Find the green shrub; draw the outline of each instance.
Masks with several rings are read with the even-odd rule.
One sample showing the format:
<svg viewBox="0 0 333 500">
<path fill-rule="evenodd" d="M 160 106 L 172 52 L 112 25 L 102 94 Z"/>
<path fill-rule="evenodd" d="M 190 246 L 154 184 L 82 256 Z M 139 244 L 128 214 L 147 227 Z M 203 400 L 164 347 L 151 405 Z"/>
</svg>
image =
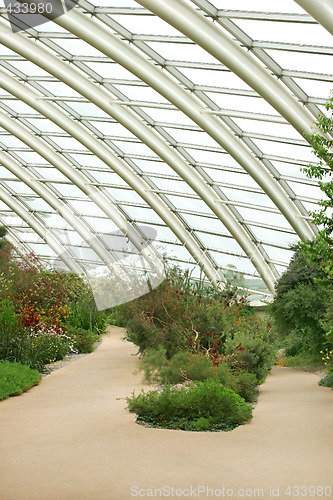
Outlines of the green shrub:
<svg viewBox="0 0 333 500">
<path fill-rule="evenodd" d="M 227 363 L 236 369 L 243 369 L 255 375 L 259 384 L 264 381 L 272 366 L 276 355 L 276 349 L 274 345 L 275 335 L 269 324 L 263 320 L 257 317 L 244 317 L 237 320 L 238 327 L 227 339 L 224 347 Z"/>
<path fill-rule="evenodd" d="M 77 329 L 72 327 L 67 330 L 71 336 L 73 340 L 73 346 L 75 351 L 82 353 L 89 353 L 93 352 L 95 345 L 100 339 L 99 335 L 89 330 Z"/>
<path fill-rule="evenodd" d="M 213 431 L 222 430 L 230 430 L 241 424 L 248 422 L 252 417 L 252 407 L 246 404 L 243 398 L 230 389 L 226 388 L 215 380 L 209 379 L 201 382 L 193 383 L 189 381 L 175 386 L 165 385 L 163 389 L 152 391 L 127 398 L 129 412 L 137 413 L 137 419 L 151 424 L 155 426 L 187 430 L 209 430 Z"/>
<path fill-rule="evenodd" d="M 7 361 L 0 361 L 0 401 L 4 400 L 11 396 L 16 396 L 26 391 L 33 386 L 38 384 L 42 376 L 37 371 L 19 363 L 14 363 Z"/>
</svg>

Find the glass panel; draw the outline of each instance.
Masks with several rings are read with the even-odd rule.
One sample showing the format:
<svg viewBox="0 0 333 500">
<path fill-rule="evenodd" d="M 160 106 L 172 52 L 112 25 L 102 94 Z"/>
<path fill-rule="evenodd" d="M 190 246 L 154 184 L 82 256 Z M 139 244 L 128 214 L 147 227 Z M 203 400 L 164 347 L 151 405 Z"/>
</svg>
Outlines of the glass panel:
<svg viewBox="0 0 333 500">
<path fill-rule="evenodd" d="M 97 216 L 101 216 L 105 213 L 103 211 L 92 202 L 86 201 L 82 201 L 76 200 L 74 204 L 74 201 L 69 203 L 70 207 L 72 205 L 75 210 L 79 213 L 83 215 Z"/>
<path fill-rule="evenodd" d="M 301 53 L 282 51 L 275 51 L 267 50 L 266 52 L 280 65 L 284 68 L 289 70 L 298 71 L 304 71 L 314 73 L 326 73 L 327 69 L 331 67 L 332 58 L 328 55 L 318 54 Z"/>
</svg>

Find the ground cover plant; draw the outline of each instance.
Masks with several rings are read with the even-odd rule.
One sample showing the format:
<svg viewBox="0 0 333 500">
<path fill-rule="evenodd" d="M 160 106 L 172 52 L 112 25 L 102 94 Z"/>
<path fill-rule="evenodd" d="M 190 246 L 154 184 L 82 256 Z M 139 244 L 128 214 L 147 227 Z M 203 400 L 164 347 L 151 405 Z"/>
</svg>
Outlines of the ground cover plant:
<svg viewBox="0 0 333 500">
<path fill-rule="evenodd" d="M 328 373 L 319 381 L 319 385 L 325 387 L 329 387 L 333 389 L 333 372 L 329 372 L 331 373 Z"/>
<path fill-rule="evenodd" d="M 4 400 L 11 396 L 16 396 L 28 390 L 33 386 L 37 385 L 41 378 L 41 376 L 39 372 L 19 363 L 12 363 L 8 361 L 0 361 L 0 401 Z"/>
<path fill-rule="evenodd" d="M 15 249 L 2 238 L 6 232 L 3 228 L 0 232 L 0 262 L 1 266 L 0 281 L 0 360 L 7 360 L 13 362 L 19 362 L 42 372 L 45 365 L 59 360 L 69 353 L 82 352 L 86 353 L 92 351 L 106 325 L 106 318 L 103 312 L 97 311 L 90 288 L 81 276 L 74 274 L 52 269 L 45 269 L 33 254 L 19 256 L 15 254 Z"/>
<path fill-rule="evenodd" d="M 172 269 L 162 284 L 145 296 L 141 297 L 130 303 L 119 306 L 114 314 L 114 320 L 127 328 L 127 339 L 138 346 L 141 361 L 140 368 L 144 373 L 146 381 L 167 387 L 192 381 L 194 385 L 186 389 L 186 395 L 197 387 L 210 387 L 219 388 L 223 394 L 225 389 L 232 392 L 234 399 L 235 424 L 240 400 L 243 405 L 256 399 L 258 385 L 264 381 L 275 359 L 274 334 L 271 325 L 264 319 L 258 317 L 248 304 L 245 297 L 238 294 L 234 286 L 229 286 L 222 292 L 192 282 L 188 273 L 183 274 L 177 269 Z M 153 393 L 148 396 L 143 395 L 135 396 L 128 400 L 130 411 L 137 411 L 139 420 L 149 418 L 149 422 L 165 426 L 194 430 L 200 424 L 194 424 L 197 418 L 209 430 L 226 429 L 232 427 L 230 419 L 223 420 L 225 415 L 221 412 L 219 424 L 207 414 L 202 415 L 196 406 L 196 418 L 189 412 L 179 415 L 173 414 L 174 410 L 163 420 L 157 408 L 160 404 L 158 397 Z M 167 389 L 168 398 L 172 399 L 170 405 L 182 403 Z M 139 402 L 145 405 L 145 410 L 139 411 Z M 153 406 L 156 406 L 156 416 L 153 416 Z M 150 409 L 150 413 L 146 411 L 146 404 Z M 195 392 L 197 398 L 199 393 Z"/>
</svg>

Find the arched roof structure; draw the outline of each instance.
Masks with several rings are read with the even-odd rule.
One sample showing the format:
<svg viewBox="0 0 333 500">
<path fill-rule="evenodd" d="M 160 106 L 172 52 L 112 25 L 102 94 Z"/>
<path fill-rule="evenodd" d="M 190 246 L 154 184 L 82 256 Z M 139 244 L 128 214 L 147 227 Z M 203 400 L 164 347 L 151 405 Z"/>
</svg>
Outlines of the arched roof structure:
<svg viewBox="0 0 333 500">
<path fill-rule="evenodd" d="M 274 292 L 274 283 L 288 265 L 291 255 L 290 244 L 312 238 L 318 233 L 309 216 L 321 195 L 316 181 L 307 178 L 301 169 L 315 159 L 308 140 L 333 86 L 333 3 L 328 0 L 282 0 L 278 3 L 265 0 L 82 0 L 64 15 L 32 28 L 17 23 L 18 31 L 13 30 L 13 15 L 9 21 L 6 7 L 0 9 L 0 222 L 9 228 L 9 238 L 48 262 L 62 261 L 67 269 L 86 273 L 103 266 L 125 279 L 140 255 L 141 272 L 161 273 L 164 259 L 193 270 L 193 278 L 201 271 L 215 287 L 224 282 L 228 274 L 235 271 L 244 277 L 243 285 L 268 295 Z"/>
</svg>

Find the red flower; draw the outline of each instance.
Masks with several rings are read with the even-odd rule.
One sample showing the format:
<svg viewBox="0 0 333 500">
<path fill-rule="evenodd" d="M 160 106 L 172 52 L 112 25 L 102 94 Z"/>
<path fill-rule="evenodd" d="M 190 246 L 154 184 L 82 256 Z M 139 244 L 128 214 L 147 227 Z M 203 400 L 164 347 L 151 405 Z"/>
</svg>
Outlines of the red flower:
<svg viewBox="0 0 333 500">
<path fill-rule="evenodd" d="M 236 350 L 242 350 L 243 352 L 244 348 L 242 346 L 241 342 L 236 348 Z"/>
</svg>

